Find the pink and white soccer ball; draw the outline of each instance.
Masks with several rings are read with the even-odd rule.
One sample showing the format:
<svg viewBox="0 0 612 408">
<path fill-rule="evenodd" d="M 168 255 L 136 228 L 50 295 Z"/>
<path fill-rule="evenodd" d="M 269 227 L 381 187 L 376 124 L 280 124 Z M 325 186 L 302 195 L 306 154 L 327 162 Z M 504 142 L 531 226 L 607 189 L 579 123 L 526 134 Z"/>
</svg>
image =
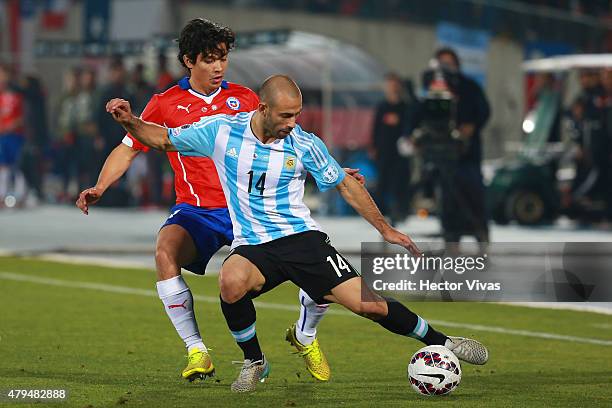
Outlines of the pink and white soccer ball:
<svg viewBox="0 0 612 408">
<path fill-rule="evenodd" d="M 455 355 L 447 347 L 434 345 L 425 347 L 417 351 L 412 357 L 408 366 L 408 378 L 413 389 L 419 393 L 428 396 L 444 395 L 453 391 L 460 384 L 462 372 L 459 361 Z"/>
</svg>

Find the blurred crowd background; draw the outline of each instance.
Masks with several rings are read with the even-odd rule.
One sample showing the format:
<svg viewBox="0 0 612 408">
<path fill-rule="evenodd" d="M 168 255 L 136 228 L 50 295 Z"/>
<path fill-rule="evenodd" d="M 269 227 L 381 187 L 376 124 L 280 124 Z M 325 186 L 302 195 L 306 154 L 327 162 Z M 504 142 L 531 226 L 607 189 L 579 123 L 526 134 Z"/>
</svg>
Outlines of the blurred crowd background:
<svg viewBox="0 0 612 408">
<path fill-rule="evenodd" d="M 139 62 L 128 71 L 121 56 L 114 56 L 108 63 L 107 81 L 100 81 L 96 69 L 87 65 L 76 65 L 69 67 L 63 72 L 61 90 L 56 101 L 50 103 L 45 87 L 40 78 L 32 74 L 16 75 L 9 65 L 0 66 L 0 105 L 4 110 L 9 103 L 13 117 L 6 119 L 1 132 L 19 137 L 22 145 L 18 157 L 8 158 L 17 170 L 9 175 L 5 174 L 0 189 L 0 196 L 5 202 L 7 195 L 13 195 L 16 205 L 45 202 L 73 204 L 78 193 L 85 188 L 95 185 L 98 174 L 107 156 L 123 137 L 124 132 L 105 111 L 104 106 L 108 100 L 117 97 L 128 99 L 131 103 L 135 113 L 140 114 L 153 94 L 165 90 L 174 84 L 176 78 L 164 68 L 167 61 L 164 56 L 160 56 L 157 74 L 149 81 L 145 76 L 145 66 Z M 126 178 L 117 188 L 111 190 L 107 205 L 165 206 L 173 202 L 173 178 L 164 156 L 156 152 L 137 158 Z M 14 94 L 11 101 L 5 95 L 10 93 Z"/>
<path fill-rule="evenodd" d="M 607 0 L 489 0 L 337 0 L 227 0 L 223 1 L 59 0 L 34 1 L 2 0 L 0 53 L 0 144 L 0 207 L 20 208 L 46 203 L 73 204 L 79 191 L 94 184 L 106 157 L 125 135 L 103 108 L 113 96 L 129 99 L 135 112 L 141 112 L 151 96 L 174 85 L 185 74 L 178 64 L 173 40 L 186 20 L 201 16 L 231 26 L 238 34 L 237 49 L 231 53 L 227 79 L 254 88 L 269 74 L 283 71 L 295 77 L 304 90 L 305 110 L 301 120 L 305 127 L 319 133 L 345 166 L 360 168 L 368 179 L 368 185 L 386 214 L 398 220 L 428 205 L 436 187 L 422 177 L 412 135 L 420 126 L 418 110 L 433 81 L 424 74 L 434 72 L 435 51 L 444 45 L 457 54 L 461 64 L 441 67 L 472 81 L 485 99 L 473 102 L 487 107 L 465 122 L 474 125 L 479 140 L 473 163 L 479 170 L 471 179 L 490 183 L 495 162 L 517 152 L 531 132 L 526 117 L 549 92 L 555 95 L 555 120 L 548 126 L 547 143 L 568 139 L 574 148 L 571 160 L 576 171 L 570 182 L 559 188 L 559 201 L 568 206 L 581 188 L 590 190 L 580 197 L 602 198 L 605 206 L 598 221 L 610 218 L 612 70 L 608 67 L 589 67 L 577 70 L 577 88 L 568 96 L 558 72 L 526 74 L 520 66 L 524 60 L 559 55 L 612 52 L 612 2 Z M 138 156 L 125 177 L 106 193 L 100 205 L 166 208 L 174 202 L 173 175 L 164 155 L 153 152 Z M 334 198 L 312 196 L 317 209 L 330 214 L 350 214 L 348 208 Z M 594 167 L 598 172 L 597 183 L 584 187 Z"/>
</svg>

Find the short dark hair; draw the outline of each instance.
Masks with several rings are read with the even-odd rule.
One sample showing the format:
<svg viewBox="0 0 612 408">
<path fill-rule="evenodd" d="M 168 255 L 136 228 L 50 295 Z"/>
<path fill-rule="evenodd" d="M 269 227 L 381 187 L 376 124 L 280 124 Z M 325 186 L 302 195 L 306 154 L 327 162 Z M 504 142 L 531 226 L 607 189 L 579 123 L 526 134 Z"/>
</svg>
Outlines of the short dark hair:
<svg viewBox="0 0 612 408">
<path fill-rule="evenodd" d="M 178 57 L 179 62 L 186 68 L 187 67 L 183 60 L 183 56 L 186 56 L 191 62 L 195 63 L 199 54 L 204 56 L 213 55 L 219 58 L 223 57 L 234 47 L 235 35 L 231 29 L 208 20 L 200 18 L 196 18 L 188 22 L 182 30 L 179 36 L 178 41 L 179 48 Z M 225 44 L 225 49 L 221 46 Z"/>
<path fill-rule="evenodd" d="M 385 74 L 385 80 L 400 82 L 401 84 L 402 80 L 402 79 L 398 73 L 393 71 L 390 71 Z"/>
<path fill-rule="evenodd" d="M 435 58 L 438 59 L 443 55 L 450 55 L 453 59 L 458 68 L 461 68 L 461 64 L 460 59 L 457 53 L 453 48 L 447 47 L 442 47 L 437 50 L 435 54 Z"/>
</svg>

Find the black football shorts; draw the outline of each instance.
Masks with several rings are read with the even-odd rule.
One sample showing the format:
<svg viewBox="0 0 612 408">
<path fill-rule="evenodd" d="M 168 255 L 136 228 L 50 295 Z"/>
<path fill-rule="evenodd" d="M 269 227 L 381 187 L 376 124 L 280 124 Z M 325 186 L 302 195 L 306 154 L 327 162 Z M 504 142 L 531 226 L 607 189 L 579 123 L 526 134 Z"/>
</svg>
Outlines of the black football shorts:
<svg viewBox="0 0 612 408">
<path fill-rule="evenodd" d="M 237 254 L 242 256 L 254 264 L 265 277 L 266 281 L 261 291 L 254 295 L 258 295 L 268 291 L 288 280 L 300 287 L 318 304 L 327 303 L 322 297 L 331 293 L 331 289 L 344 282 L 360 275 L 353 267 L 331 244 L 329 238 L 325 233 L 318 231 L 308 231 L 277 239 L 260 245 L 244 245 L 236 247 L 229 255 Z"/>
</svg>

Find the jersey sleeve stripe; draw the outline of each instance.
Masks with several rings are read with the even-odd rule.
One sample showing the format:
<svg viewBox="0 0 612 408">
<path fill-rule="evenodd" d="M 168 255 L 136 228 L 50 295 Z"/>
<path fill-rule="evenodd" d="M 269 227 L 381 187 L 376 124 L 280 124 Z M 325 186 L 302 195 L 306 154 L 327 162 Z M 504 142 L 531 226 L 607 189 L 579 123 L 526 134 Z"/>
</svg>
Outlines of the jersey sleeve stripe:
<svg viewBox="0 0 612 408">
<path fill-rule="evenodd" d="M 304 153 L 308 152 L 307 151 L 311 153 L 311 156 L 314 161 L 316 166 L 318 167 L 322 167 L 319 160 L 318 159 L 314 154 L 312 154 L 311 150 L 308 145 L 306 145 L 301 142 L 296 138 L 294 139 L 296 143 Z M 303 155 L 302 153 L 302 157 L 303 159 Z"/>
<path fill-rule="evenodd" d="M 308 141 L 300 138 L 296 135 L 295 139 L 298 145 L 303 146 L 303 148 L 309 151 L 317 167 L 320 168 L 326 165 L 328 161 L 327 160 L 313 143 L 312 141 Z"/>
<path fill-rule="evenodd" d="M 194 123 L 193 126 L 197 128 L 199 128 L 208 125 L 217 121 L 222 121 L 227 123 L 236 124 L 243 124 L 247 122 L 248 120 L 244 118 L 239 118 L 225 117 L 226 115 L 222 116 L 224 117 L 216 117 L 211 119 L 207 118 L 204 118 L 199 121 Z"/>
<path fill-rule="evenodd" d="M 217 115 L 203 117 L 197 122 L 193 123 L 194 128 L 198 128 L 203 127 L 212 123 L 219 120 L 227 123 L 236 124 L 242 124 L 249 120 L 249 116 L 235 115 L 219 114 Z"/>
<path fill-rule="evenodd" d="M 327 164 L 327 160 L 325 156 L 321 151 L 316 145 L 313 140 L 308 140 L 305 136 L 301 135 L 296 132 L 296 136 L 298 140 L 308 144 L 309 145 L 309 149 L 313 155 L 317 157 L 320 163 L 320 167 L 325 166 L 323 165 Z"/>
<path fill-rule="evenodd" d="M 200 204 L 200 200 L 199 196 L 195 192 L 192 184 L 188 181 L 187 177 L 187 173 L 184 165 L 182 160 L 181 159 L 181 154 L 179 153 L 178 152 L 177 156 L 179 163 L 180 163 L 183 174 L 183 179 L 184 181 L 187 185 L 191 194 L 195 197 L 196 201 L 196 204 L 199 208 Z"/>
</svg>

